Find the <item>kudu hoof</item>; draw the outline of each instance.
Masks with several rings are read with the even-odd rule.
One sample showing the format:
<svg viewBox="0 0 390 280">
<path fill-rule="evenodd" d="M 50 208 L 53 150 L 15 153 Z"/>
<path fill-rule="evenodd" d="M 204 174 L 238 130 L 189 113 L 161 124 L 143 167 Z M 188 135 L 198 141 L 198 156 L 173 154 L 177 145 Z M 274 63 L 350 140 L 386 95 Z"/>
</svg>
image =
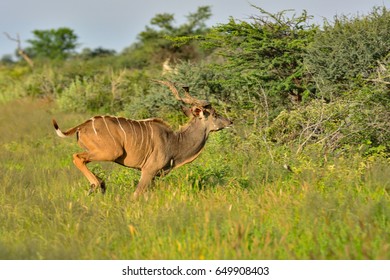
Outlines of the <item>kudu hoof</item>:
<svg viewBox="0 0 390 280">
<path fill-rule="evenodd" d="M 133 193 L 133 199 L 137 199 L 136 200 L 140 198 L 141 197 L 141 193 L 140 193 L 136 191 Z"/>
<path fill-rule="evenodd" d="M 106 186 L 104 181 L 100 179 L 99 180 L 99 184 L 97 187 L 95 184 L 91 184 L 90 187 L 90 191 L 89 189 L 88 195 L 90 195 L 95 192 L 95 191 L 98 187 L 99 186 L 102 193 L 103 194 L 105 194 L 106 190 Z"/>
<path fill-rule="evenodd" d="M 102 194 L 105 194 L 106 192 L 106 182 L 105 184 L 102 180 L 99 185 L 100 189 L 100 192 L 101 190 Z M 96 184 L 91 184 L 90 189 L 89 187 L 88 195 L 90 195 L 94 193 L 98 187 L 99 186 L 94 185 Z"/>
<path fill-rule="evenodd" d="M 96 188 L 95 184 L 91 184 L 90 187 L 88 194 L 88 196 L 89 196 L 94 193 Z"/>
<path fill-rule="evenodd" d="M 100 187 L 101 189 L 102 194 L 104 195 L 106 191 L 106 186 L 104 181 L 101 181 Z"/>
</svg>

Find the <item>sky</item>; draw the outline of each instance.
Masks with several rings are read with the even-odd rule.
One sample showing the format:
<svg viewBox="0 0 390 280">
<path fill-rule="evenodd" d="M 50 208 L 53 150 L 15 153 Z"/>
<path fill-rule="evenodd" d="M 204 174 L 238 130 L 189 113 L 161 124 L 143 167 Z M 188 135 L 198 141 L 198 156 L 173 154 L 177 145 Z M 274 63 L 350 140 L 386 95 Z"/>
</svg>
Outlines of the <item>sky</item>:
<svg viewBox="0 0 390 280">
<path fill-rule="evenodd" d="M 178 26 L 186 21 L 186 15 L 195 12 L 199 6 L 211 6 L 212 16 L 206 25 L 211 26 L 227 22 L 230 17 L 240 20 L 249 20 L 250 16 L 259 14 L 257 10 L 250 5 L 252 4 L 273 13 L 289 9 L 294 9 L 298 15 L 304 10 L 313 16 L 316 23 L 322 23 L 324 18 L 331 20 L 337 15 L 364 15 L 370 12 L 374 6 L 384 6 L 390 9 L 390 0 L 0 0 L 0 58 L 6 54 L 14 54 L 16 47 L 16 43 L 7 39 L 3 32 L 6 32 L 15 38 L 18 33 L 22 41 L 22 47 L 27 47 L 26 39 L 32 39 L 32 30 L 45 30 L 66 27 L 73 29 L 77 35 L 80 45 L 79 49 L 101 47 L 119 52 L 136 41 L 138 34 L 145 29 L 145 26 L 150 25 L 150 21 L 157 13 L 169 13 L 175 15 L 175 22 Z"/>
</svg>

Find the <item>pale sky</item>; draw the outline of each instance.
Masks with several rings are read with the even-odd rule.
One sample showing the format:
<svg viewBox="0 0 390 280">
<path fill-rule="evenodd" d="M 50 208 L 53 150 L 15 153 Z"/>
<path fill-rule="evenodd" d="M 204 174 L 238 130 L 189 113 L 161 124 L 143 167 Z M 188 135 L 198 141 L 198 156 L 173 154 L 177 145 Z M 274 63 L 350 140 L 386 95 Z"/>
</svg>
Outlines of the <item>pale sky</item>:
<svg viewBox="0 0 390 280">
<path fill-rule="evenodd" d="M 236 19 L 245 20 L 259 12 L 249 4 L 253 4 L 273 13 L 288 9 L 294 9 L 298 14 L 304 9 L 308 11 L 309 15 L 314 15 L 316 23 L 321 23 L 323 17 L 332 20 L 335 15 L 346 15 L 367 14 L 375 6 L 385 6 L 390 9 L 390 0 L 0 0 L 0 58 L 5 54 L 13 54 L 16 48 L 16 43 L 8 40 L 2 32 L 6 32 L 13 36 L 19 34 L 22 40 L 22 47 L 29 45 L 23 41 L 31 39 L 33 30 L 43 30 L 62 27 L 68 27 L 74 30 L 79 37 L 78 41 L 81 45 L 80 50 L 87 47 L 93 49 L 99 47 L 116 50 L 118 52 L 129 46 L 136 40 L 136 36 L 140 33 L 155 15 L 159 13 L 174 13 L 177 25 L 185 22 L 185 16 L 196 11 L 199 6 L 211 6 L 212 18 L 207 22 L 208 26 L 227 22 L 230 16 Z"/>
</svg>

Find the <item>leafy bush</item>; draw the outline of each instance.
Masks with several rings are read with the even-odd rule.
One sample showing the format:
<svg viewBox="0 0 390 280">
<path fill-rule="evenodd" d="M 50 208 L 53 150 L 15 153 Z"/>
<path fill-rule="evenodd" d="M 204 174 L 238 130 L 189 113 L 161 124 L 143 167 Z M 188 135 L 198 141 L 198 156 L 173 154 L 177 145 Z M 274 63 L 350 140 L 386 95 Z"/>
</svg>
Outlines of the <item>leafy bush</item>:
<svg viewBox="0 0 390 280">
<path fill-rule="evenodd" d="M 282 108 L 291 105 L 290 98 L 299 100 L 310 95 L 310 85 L 303 67 L 303 55 L 317 30 L 316 26 L 312 26 L 307 22 L 310 18 L 305 11 L 299 16 L 286 16 L 287 11 L 271 14 L 260 8 L 254 7 L 260 12 L 260 16 L 252 16 L 250 22 L 239 22 L 231 18 L 227 24 L 222 24 L 215 27 L 203 38 L 203 46 L 215 49 L 215 54 L 223 58 L 216 63 L 212 63 L 211 66 L 216 75 L 215 79 L 210 81 L 213 87 L 221 87 L 232 102 L 248 98 L 244 92 L 249 92 L 250 97 L 258 98 L 258 92 L 263 89 L 267 92 L 270 108 L 277 113 Z"/>
<path fill-rule="evenodd" d="M 390 13 L 384 8 L 375 8 L 372 13 L 365 17 L 338 17 L 333 25 L 326 22 L 323 31 L 314 33 L 314 41 L 304 50 L 305 64 L 302 69 L 307 72 L 307 76 L 313 75 L 312 82 L 317 85 L 312 92 L 316 94 L 312 100 L 302 104 L 297 104 L 293 109 L 287 107 L 277 116 L 266 130 L 270 139 L 279 143 L 294 145 L 298 154 L 308 145 L 315 144 L 316 148 L 334 151 L 351 147 L 359 147 L 360 151 L 367 154 L 383 154 L 390 151 L 389 115 L 390 99 L 388 94 L 389 86 L 388 56 L 390 52 L 390 47 L 386 45 L 390 38 Z"/>
<path fill-rule="evenodd" d="M 387 57 L 390 52 L 390 46 L 388 43 L 390 40 L 390 12 L 384 7 L 380 8 L 374 8 L 372 12 L 366 16 L 352 18 L 345 16 L 336 17 L 334 23 L 325 22 L 322 32 L 317 32 L 313 42 L 308 49 L 305 58 L 306 65 L 311 73 L 315 76 L 317 81 L 330 85 L 334 85 L 338 88 L 348 88 L 359 77 L 367 78 L 376 70 L 377 62 Z M 333 92 L 337 97 L 340 93 Z"/>
<path fill-rule="evenodd" d="M 92 81 L 86 78 L 81 79 L 77 78 L 73 81 L 67 89 L 65 89 L 58 100 L 58 102 L 61 108 L 67 110 L 71 110 L 77 112 L 95 111 L 97 108 L 101 108 L 106 105 L 110 103 L 109 96 L 110 93 L 108 84 L 96 77 L 98 79 Z"/>
<path fill-rule="evenodd" d="M 323 146 L 329 147 L 332 149 L 338 148 L 342 137 L 342 132 L 346 125 L 345 120 L 348 115 L 348 104 L 344 102 L 330 103 L 326 103 L 321 100 L 314 100 L 305 106 L 302 106 L 290 112 L 286 111 L 281 112 L 277 118 L 272 123 L 267 132 L 272 141 L 280 143 L 295 143 L 297 146 L 297 152 L 300 152 L 307 144 L 320 144 Z"/>
<path fill-rule="evenodd" d="M 147 90 L 146 77 L 142 71 L 131 71 L 123 70 L 118 72 L 108 71 L 102 74 L 98 74 L 93 77 L 76 77 L 74 81 L 66 88 L 63 90 L 58 99 L 58 103 L 62 109 L 79 112 L 87 112 L 89 111 L 103 113 L 114 113 L 123 111 L 125 107 L 139 96 L 144 96 Z"/>
<path fill-rule="evenodd" d="M 321 148 L 332 151 L 350 146 L 359 146 L 362 152 L 371 153 L 382 153 L 390 151 L 390 147 L 389 143 L 390 135 L 389 123 L 390 117 L 390 99 L 387 92 L 370 86 L 367 86 L 352 92 L 347 96 L 328 102 L 321 100 L 314 100 L 291 111 L 284 110 L 279 115 L 272 123 L 267 131 L 268 135 L 273 141 L 284 144 L 288 144 L 296 143 L 298 153 L 308 144 L 315 144 Z"/>
<path fill-rule="evenodd" d="M 30 72 L 30 68 L 26 66 L 14 65 L 10 65 L 4 66 L 0 65 L 0 102 L 6 102 L 24 96 L 25 94 L 23 83 L 24 79 L 29 76 Z"/>
</svg>

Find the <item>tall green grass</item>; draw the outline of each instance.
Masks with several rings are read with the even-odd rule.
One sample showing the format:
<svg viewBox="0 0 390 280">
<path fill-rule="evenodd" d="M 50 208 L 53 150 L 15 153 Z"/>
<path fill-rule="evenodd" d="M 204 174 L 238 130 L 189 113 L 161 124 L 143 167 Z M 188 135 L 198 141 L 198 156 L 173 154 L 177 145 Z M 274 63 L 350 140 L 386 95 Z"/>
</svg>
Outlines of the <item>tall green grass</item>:
<svg viewBox="0 0 390 280">
<path fill-rule="evenodd" d="M 61 139 L 56 136 L 50 122 L 54 114 L 64 129 L 80 122 L 87 116 L 59 113 L 52 104 L 26 100 L 1 104 L 0 134 L 0 259 L 390 259 L 389 161 L 377 158 L 365 159 L 357 155 L 320 158 L 313 152 L 296 156 L 285 147 L 272 147 L 272 158 L 266 147 L 254 144 L 244 137 L 239 141 L 232 131 L 222 131 L 211 135 L 203 153 L 197 160 L 170 173 L 167 177 L 156 180 L 154 187 L 142 198 L 134 201 L 132 194 L 139 177 L 139 172 L 109 163 L 91 164 L 91 168 L 105 178 L 108 188 L 105 196 L 98 193 L 87 197 L 88 182 L 73 165 L 71 154 L 79 150 L 75 139 Z M 285 160 L 292 166 L 293 173 L 282 168 Z"/>
</svg>

